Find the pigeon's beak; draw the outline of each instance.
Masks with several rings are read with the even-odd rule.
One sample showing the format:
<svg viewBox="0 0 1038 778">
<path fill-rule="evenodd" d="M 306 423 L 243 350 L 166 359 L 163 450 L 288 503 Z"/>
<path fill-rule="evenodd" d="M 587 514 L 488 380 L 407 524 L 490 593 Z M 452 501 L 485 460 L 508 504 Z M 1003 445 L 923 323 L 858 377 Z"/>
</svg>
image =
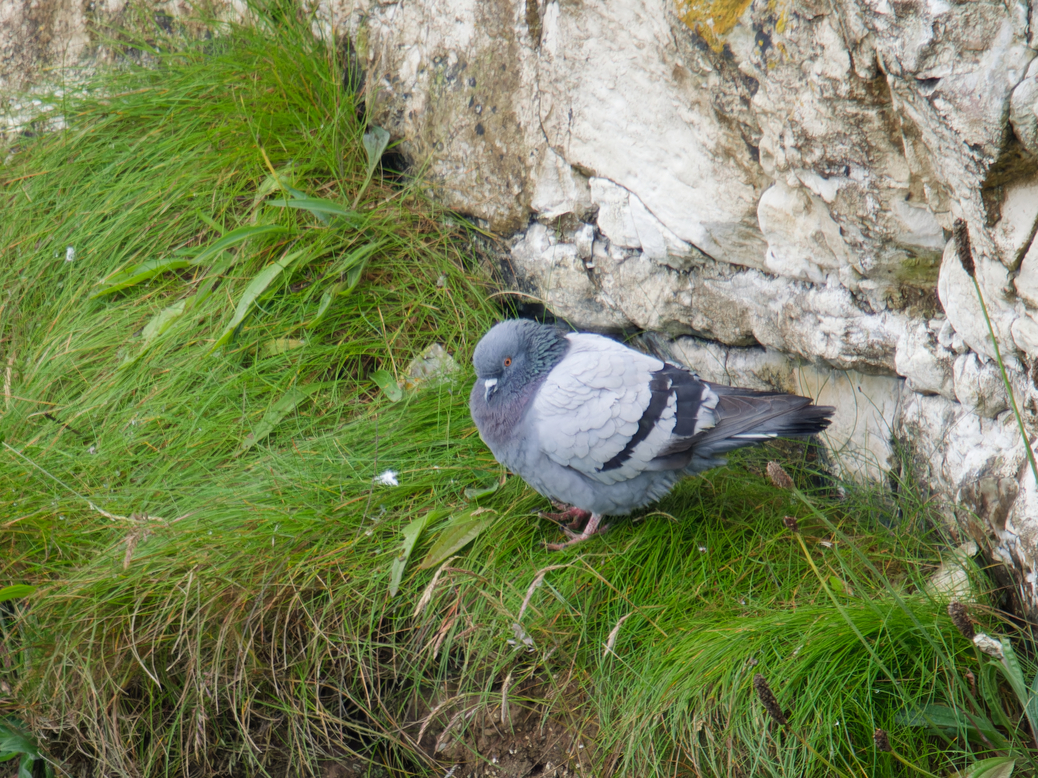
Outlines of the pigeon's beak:
<svg viewBox="0 0 1038 778">
<path fill-rule="evenodd" d="M 494 392 L 498 381 L 498 379 L 494 378 L 489 378 L 484 380 L 485 392 L 485 401 L 489 402 L 490 398 Z"/>
</svg>

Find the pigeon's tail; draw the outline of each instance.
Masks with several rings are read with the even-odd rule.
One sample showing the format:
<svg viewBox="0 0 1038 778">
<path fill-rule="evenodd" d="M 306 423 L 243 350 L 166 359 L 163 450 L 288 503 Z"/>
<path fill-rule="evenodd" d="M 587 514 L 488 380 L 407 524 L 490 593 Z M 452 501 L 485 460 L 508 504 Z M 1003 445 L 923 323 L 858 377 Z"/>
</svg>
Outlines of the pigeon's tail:
<svg viewBox="0 0 1038 778">
<path fill-rule="evenodd" d="M 777 438 L 797 438 L 808 437 L 823 431 L 829 426 L 835 408 L 830 406 L 815 406 L 809 398 L 776 392 L 760 392 L 710 383 L 709 387 L 719 398 L 714 410 L 716 421 L 713 427 L 697 434 L 692 442 L 691 457 L 687 469 L 693 472 L 699 472 L 725 463 L 723 455 L 736 449 L 765 442 Z"/>
</svg>

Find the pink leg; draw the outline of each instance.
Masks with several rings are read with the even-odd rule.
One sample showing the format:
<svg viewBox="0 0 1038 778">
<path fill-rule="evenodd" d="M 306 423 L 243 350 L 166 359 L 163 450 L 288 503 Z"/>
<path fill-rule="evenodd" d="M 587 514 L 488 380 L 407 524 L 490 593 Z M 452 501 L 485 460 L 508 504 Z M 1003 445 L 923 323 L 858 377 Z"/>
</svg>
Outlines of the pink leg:
<svg viewBox="0 0 1038 778">
<path fill-rule="evenodd" d="M 588 520 L 592 514 L 585 510 L 552 501 L 553 506 L 559 512 L 540 512 L 538 515 L 542 518 L 550 520 L 561 526 L 574 530 L 580 529 Z"/>
<path fill-rule="evenodd" d="M 599 526 L 603 515 L 592 513 L 589 520 L 583 530 L 578 533 L 564 526 L 562 528 L 570 540 L 560 543 L 546 544 L 547 549 L 555 551 L 563 549 L 584 541 L 594 535 L 605 531 L 608 527 L 605 525 Z"/>
</svg>

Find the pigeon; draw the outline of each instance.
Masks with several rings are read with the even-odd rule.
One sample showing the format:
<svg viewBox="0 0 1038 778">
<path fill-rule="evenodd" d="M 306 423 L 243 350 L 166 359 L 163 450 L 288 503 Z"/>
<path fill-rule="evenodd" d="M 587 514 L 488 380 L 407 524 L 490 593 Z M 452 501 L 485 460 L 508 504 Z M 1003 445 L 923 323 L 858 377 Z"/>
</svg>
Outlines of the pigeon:
<svg viewBox="0 0 1038 778">
<path fill-rule="evenodd" d="M 603 516 L 623 515 L 665 497 L 680 479 L 726 464 L 725 453 L 779 437 L 805 438 L 827 429 L 834 407 L 813 405 L 809 397 L 731 387 L 702 380 L 688 369 L 639 352 L 604 336 L 590 333 L 564 333 L 555 327 L 528 320 L 506 320 L 492 327 L 477 345 L 472 359 L 478 377 L 470 394 L 470 411 L 481 437 L 497 460 L 564 512 L 545 515 L 560 523 L 569 540 L 547 546 L 556 550 L 584 541 L 607 527 L 601 525 Z"/>
</svg>

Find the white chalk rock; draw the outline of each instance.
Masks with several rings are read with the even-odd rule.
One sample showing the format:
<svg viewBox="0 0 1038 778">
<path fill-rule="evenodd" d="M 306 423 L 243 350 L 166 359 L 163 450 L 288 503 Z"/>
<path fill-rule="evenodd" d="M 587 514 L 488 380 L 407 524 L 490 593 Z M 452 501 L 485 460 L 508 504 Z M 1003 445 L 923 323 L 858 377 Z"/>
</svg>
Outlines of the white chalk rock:
<svg viewBox="0 0 1038 778">
<path fill-rule="evenodd" d="M 1010 122 L 1017 137 L 1025 148 L 1033 155 L 1038 155 L 1038 60 L 1032 60 L 1027 70 L 1025 77 L 1013 90 L 1010 103 Z"/>
<path fill-rule="evenodd" d="M 1007 186 L 1000 210 L 1001 217 L 992 230 L 992 237 L 1000 259 L 1003 265 L 1011 270 L 1018 268 L 1032 244 L 1038 222 L 1038 175 L 1037 177 L 1021 180 Z"/>
<path fill-rule="evenodd" d="M 710 88 L 717 80 L 706 54 L 699 54 L 687 41 L 688 29 L 675 35 L 673 8 L 662 0 L 641 0 L 623 3 L 591 2 L 577 6 L 550 2 L 537 5 L 541 30 L 536 62 L 538 129 L 542 137 L 571 163 L 630 191 L 668 231 L 711 256 L 740 264 L 760 264 L 765 249 L 754 217 L 763 179 L 753 159 L 754 150 L 738 140 L 739 131 L 731 126 L 731 113 L 716 110 Z"/>
<path fill-rule="evenodd" d="M 983 310 L 972 279 L 967 274 L 960 261 L 954 239 L 947 244 L 942 261 L 938 283 L 938 293 L 948 320 L 965 343 L 977 353 L 991 358 L 995 356 Z M 1012 322 L 1019 316 L 1006 303 L 1003 290 L 1010 289 L 1008 273 L 1000 263 L 985 260 L 975 254 L 975 270 L 991 323 L 1000 345 L 1011 350 L 1014 345 L 1011 333 Z"/>
<path fill-rule="evenodd" d="M 595 233 L 594 225 L 588 224 L 582 224 L 576 231 L 574 235 L 574 243 L 578 256 L 585 261 L 585 267 L 587 267 L 587 261 L 591 260 L 593 253 L 593 248 Z"/>
<path fill-rule="evenodd" d="M 631 325 L 608 299 L 604 299 L 591 281 L 583 259 L 579 256 L 576 244 L 556 240 L 553 232 L 540 223 L 534 223 L 512 247 L 511 255 L 516 265 L 522 268 L 521 282 L 537 292 L 541 301 L 557 316 L 570 322 L 580 322 L 583 327 L 602 330 L 617 330 Z"/>
<path fill-rule="evenodd" d="M 593 206 L 587 178 L 576 171 L 550 147 L 546 146 L 541 149 L 541 157 L 534 174 L 534 192 L 530 204 L 539 219 L 547 223 L 567 214 L 573 214 L 578 218 L 585 218 Z"/>
<path fill-rule="evenodd" d="M 689 259 L 700 254 L 688 243 L 682 240 L 670 230 L 646 208 L 639 198 L 624 188 L 608 180 L 596 177 L 590 180 L 590 194 L 592 202 L 598 206 L 597 223 L 603 235 L 619 246 L 641 250 L 646 258 L 680 269 L 686 267 Z"/>
<path fill-rule="evenodd" d="M 997 365 L 988 361 L 982 361 L 976 354 L 971 352 L 956 358 L 953 369 L 955 395 L 959 402 L 979 415 L 988 418 L 994 418 L 1009 408 L 1009 401 L 1002 378 Z"/>
<path fill-rule="evenodd" d="M 801 280 L 824 284 L 828 273 L 850 264 L 850 258 L 838 226 L 831 217 L 822 198 L 801 187 L 791 188 L 784 181 L 779 181 L 763 193 L 758 205 L 758 218 L 761 230 L 768 244 L 764 265 L 768 272 Z"/>
<path fill-rule="evenodd" d="M 1005 413 L 993 419 L 979 416 L 961 404 L 936 395 L 927 396 L 911 393 L 906 397 L 896 424 L 902 431 L 899 437 L 910 449 L 919 452 L 912 465 L 931 483 L 954 498 L 964 497 L 963 488 L 972 489 L 983 477 L 1014 478 L 1024 460 L 1024 450 L 1013 414 Z M 921 447 L 920 441 L 928 441 Z"/>
<path fill-rule="evenodd" d="M 903 379 L 863 374 L 852 370 L 825 370 L 812 365 L 802 365 L 793 372 L 797 392 L 813 398 L 819 405 L 833 405 L 836 409 L 830 426 L 822 436 L 846 475 L 861 480 L 874 480 L 893 467 L 892 422 L 898 416 L 904 393 Z"/>
<path fill-rule="evenodd" d="M 917 321 L 907 325 L 898 342 L 895 357 L 895 363 L 898 374 L 906 378 L 909 389 L 926 395 L 939 394 L 949 399 L 955 399 L 953 372 L 956 354 L 942 345 L 935 334 L 926 323 Z"/>
<path fill-rule="evenodd" d="M 1019 270 L 1013 282 L 1016 293 L 1030 309 L 1038 310 L 1038 240 L 1033 240 L 1019 266 Z"/>
<path fill-rule="evenodd" d="M 758 347 L 745 348 L 725 347 L 715 342 L 688 336 L 684 336 L 671 341 L 665 356 L 669 356 L 692 369 L 705 380 L 728 385 L 735 385 L 763 391 L 795 392 L 794 363 L 787 356 L 775 351 Z"/>
<path fill-rule="evenodd" d="M 937 329 L 937 339 L 940 346 L 956 355 L 964 354 L 969 350 L 961 336 L 957 333 L 949 320 L 945 319 L 939 322 Z"/>
<path fill-rule="evenodd" d="M 1032 359 L 1038 356 L 1038 323 L 1029 315 L 1024 315 L 1014 320 L 1011 329 L 1014 342 L 1019 350 Z"/>
</svg>

